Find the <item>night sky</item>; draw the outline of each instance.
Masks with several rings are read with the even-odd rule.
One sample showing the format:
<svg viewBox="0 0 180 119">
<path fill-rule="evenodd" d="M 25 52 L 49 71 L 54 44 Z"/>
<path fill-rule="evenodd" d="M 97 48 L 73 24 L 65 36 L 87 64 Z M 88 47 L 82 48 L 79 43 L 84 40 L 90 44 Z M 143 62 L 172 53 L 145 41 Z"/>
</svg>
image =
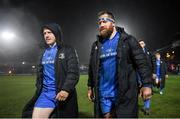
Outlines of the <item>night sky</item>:
<svg viewBox="0 0 180 119">
<path fill-rule="evenodd" d="M 77 51 L 79 55 L 80 63 L 86 64 L 88 63 L 91 45 L 96 39 L 96 35 L 98 34 L 97 17 L 97 13 L 102 10 L 108 10 L 114 13 L 117 25 L 125 28 L 125 31 L 134 36 L 138 39 L 142 37 L 145 41 L 149 49 L 153 51 L 168 45 L 173 42 L 176 34 L 180 34 L 180 15 L 179 13 L 180 9 L 178 1 L 172 0 L 87 0 L 64 0 L 66 1 L 58 0 L 0 0 L 0 27 L 1 25 L 0 33 L 5 29 L 9 29 L 14 32 L 16 36 L 15 41 L 9 42 L 4 42 L 0 37 L 0 63 L 18 62 L 25 61 L 34 63 L 37 62 L 38 57 L 40 48 L 39 49 L 39 44 L 43 42 L 41 35 L 40 29 L 43 24 L 51 22 L 55 22 L 59 24 L 62 28 L 63 35 L 63 39 L 65 43 L 73 46 Z M 178 50 L 180 49 L 176 47 L 175 51 L 176 55 L 180 56 Z"/>
</svg>

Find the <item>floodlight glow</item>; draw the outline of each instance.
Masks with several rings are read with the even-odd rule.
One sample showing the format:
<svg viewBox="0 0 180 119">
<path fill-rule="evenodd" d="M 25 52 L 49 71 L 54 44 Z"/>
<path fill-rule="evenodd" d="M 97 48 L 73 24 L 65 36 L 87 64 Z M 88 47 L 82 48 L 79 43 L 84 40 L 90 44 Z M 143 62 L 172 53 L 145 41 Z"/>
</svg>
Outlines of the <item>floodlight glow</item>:
<svg viewBox="0 0 180 119">
<path fill-rule="evenodd" d="M 32 67 L 33 69 L 36 68 L 34 65 Z"/>
<path fill-rule="evenodd" d="M 12 40 L 15 36 L 15 34 L 11 32 L 5 31 L 1 33 L 1 37 L 6 40 Z"/>
<path fill-rule="evenodd" d="M 11 74 L 13 72 L 11 70 L 7 73 Z"/>
<path fill-rule="evenodd" d="M 132 29 L 128 26 L 130 25 L 125 22 L 121 22 L 121 24 L 118 20 L 116 24 L 118 25 L 116 26 L 122 26 L 120 27 L 124 28 L 125 31 L 129 34 L 129 33 L 132 34 Z"/>
</svg>

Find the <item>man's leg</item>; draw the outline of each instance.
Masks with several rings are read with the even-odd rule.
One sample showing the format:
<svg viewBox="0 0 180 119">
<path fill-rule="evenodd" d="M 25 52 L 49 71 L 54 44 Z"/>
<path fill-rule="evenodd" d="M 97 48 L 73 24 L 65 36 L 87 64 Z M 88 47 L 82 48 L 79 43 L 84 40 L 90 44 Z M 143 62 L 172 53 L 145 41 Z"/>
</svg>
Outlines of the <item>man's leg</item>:
<svg viewBox="0 0 180 119">
<path fill-rule="evenodd" d="M 49 118 L 49 117 L 53 111 L 55 109 L 53 108 L 39 108 L 35 107 L 33 111 L 32 118 Z"/>
<path fill-rule="evenodd" d="M 111 113 L 106 113 L 105 115 L 104 113 L 104 118 L 112 118 L 112 117 Z"/>
<path fill-rule="evenodd" d="M 159 92 L 162 96 L 163 93 L 164 85 L 162 81 L 160 83 L 160 92 Z"/>
<path fill-rule="evenodd" d="M 115 101 L 115 97 L 110 97 L 106 98 L 101 98 L 100 101 L 101 110 L 103 114 L 103 117 L 106 118 L 114 118 L 115 117 L 114 108 Z"/>
<path fill-rule="evenodd" d="M 150 99 L 146 99 L 148 100 L 144 100 L 144 111 L 145 115 L 149 115 L 150 113 Z"/>
</svg>

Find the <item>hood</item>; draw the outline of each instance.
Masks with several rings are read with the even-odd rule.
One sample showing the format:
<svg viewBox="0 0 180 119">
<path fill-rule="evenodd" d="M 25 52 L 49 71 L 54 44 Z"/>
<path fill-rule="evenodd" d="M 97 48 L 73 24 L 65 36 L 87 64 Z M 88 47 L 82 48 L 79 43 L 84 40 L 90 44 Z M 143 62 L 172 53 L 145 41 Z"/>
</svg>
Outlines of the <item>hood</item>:
<svg viewBox="0 0 180 119">
<path fill-rule="evenodd" d="M 62 36 L 62 32 L 60 26 L 58 24 L 54 23 L 50 23 L 45 25 L 42 27 L 42 32 L 43 34 L 43 29 L 46 28 L 52 31 L 53 34 L 55 35 L 56 39 L 57 46 L 62 46 L 63 44 Z"/>
</svg>

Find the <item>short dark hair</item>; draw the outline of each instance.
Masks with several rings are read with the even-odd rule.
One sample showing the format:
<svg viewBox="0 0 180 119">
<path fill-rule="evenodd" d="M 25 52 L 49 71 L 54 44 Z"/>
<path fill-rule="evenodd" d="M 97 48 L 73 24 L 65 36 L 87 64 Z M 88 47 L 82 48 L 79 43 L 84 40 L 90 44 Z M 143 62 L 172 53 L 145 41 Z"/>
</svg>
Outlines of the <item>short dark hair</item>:
<svg viewBox="0 0 180 119">
<path fill-rule="evenodd" d="M 114 20 L 115 20 L 115 17 L 114 16 L 111 12 L 107 11 L 101 11 L 98 13 L 98 17 L 103 16 L 101 15 L 107 14 L 108 16 L 109 17 Z"/>
<path fill-rule="evenodd" d="M 155 52 L 155 55 L 161 55 L 160 52 L 156 51 L 158 52 Z"/>
<path fill-rule="evenodd" d="M 142 38 L 141 38 L 137 41 L 139 42 L 143 41 L 144 43 L 144 39 Z"/>
</svg>

